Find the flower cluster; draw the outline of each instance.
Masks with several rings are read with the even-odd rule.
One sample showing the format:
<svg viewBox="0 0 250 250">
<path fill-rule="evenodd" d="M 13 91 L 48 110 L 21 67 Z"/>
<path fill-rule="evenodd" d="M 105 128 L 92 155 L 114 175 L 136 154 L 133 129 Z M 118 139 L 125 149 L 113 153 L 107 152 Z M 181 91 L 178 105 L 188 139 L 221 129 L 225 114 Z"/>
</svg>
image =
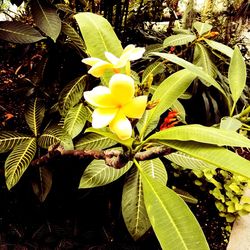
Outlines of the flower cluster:
<svg viewBox="0 0 250 250">
<path fill-rule="evenodd" d="M 105 55 L 109 62 L 96 58 L 89 58 L 83 59 L 83 62 L 91 66 L 89 73 L 96 77 L 101 77 L 107 69 L 113 69 L 115 74 L 111 77 L 108 87 L 102 86 L 98 86 L 89 91 L 84 92 L 84 99 L 95 108 L 92 115 L 92 128 L 102 128 L 109 125 L 110 130 L 118 136 L 122 140 L 129 139 L 132 135 L 132 126 L 128 118 L 134 118 L 138 119 L 142 117 L 147 105 L 147 96 L 144 95 L 135 97 L 135 84 L 133 78 L 128 74 L 121 74 L 119 69 L 126 67 L 126 73 L 130 73 L 130 61 L 135 60 L 140 58 L 144 52 L 144 48 L 137 48 L 133 45 L 128 45 L 124 50 L 120 58 L 118 58 L 109 52 L 105 52 Z"/>
</svg>

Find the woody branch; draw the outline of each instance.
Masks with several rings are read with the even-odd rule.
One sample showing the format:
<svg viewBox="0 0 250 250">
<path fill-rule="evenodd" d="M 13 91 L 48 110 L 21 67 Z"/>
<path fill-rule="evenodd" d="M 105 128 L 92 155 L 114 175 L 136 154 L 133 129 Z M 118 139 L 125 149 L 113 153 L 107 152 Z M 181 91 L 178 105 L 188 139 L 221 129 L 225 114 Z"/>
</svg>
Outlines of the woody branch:
<svg viewBox="0 0 250 250">
<path fill-rule="evenodd" d="M 135 159 L 139 161 L 147 160 L 156 158 L 161 156 L 166 155 L 172 152 L 172 149 L 165 146 L 158 146 L 152 147 L 144 151 L 138 152 L 133 155 L 128 154 L 118 150 L 113 149 L 105 150 L 66 150 L 61 146 L 56 145 L 49 150 L 48 153 L 33 161 L 31 163 L 32 166 L 39 166 L 47 164 L 53 160 L 58 159 L 65 157 L 73 157 L 79 159 L 103 159 L 108 166 L 113 167 L 118 169 L 123 167 L 129 160 Z"/>
</svg>

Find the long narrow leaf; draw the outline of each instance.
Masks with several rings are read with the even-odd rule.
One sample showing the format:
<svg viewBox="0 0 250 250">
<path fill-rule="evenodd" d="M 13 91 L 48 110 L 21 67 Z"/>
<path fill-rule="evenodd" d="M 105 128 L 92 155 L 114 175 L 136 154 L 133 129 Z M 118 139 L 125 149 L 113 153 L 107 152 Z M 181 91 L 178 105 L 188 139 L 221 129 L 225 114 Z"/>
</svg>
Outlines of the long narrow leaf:
<svg viewBox="0 0 250 250">
<path fill-rule="evenodd" d="M 60 94 L 58 99 L 59 107 L 59 111 L 62 116 L 65 116 L 70 108 L 71 108 L 79 102 L 82 97 L 83 93 L 86 83 L 86 75 L 84 75 L 82 76 L 77 78 L 69 82 L 63 89 Z"/>
<path fill-rule="evenodd" d="M 151 225 L 147 214 L 144 202 L 144 197 L 141 177 L 141 173 L 136 168 L 132 168 L 125 182 L 123 190 L 122 201 L 122 211 L 124 220 L 128 230 L 133 238 L 136 240 L 143 236 L 148 229 L 149 229 Z M 142 161 L 141 166 L 144 172 L 150 176 L 156 179 L 161 183 L 166 185 L 167 179 L 167 174 L 165 166 L 159 158 L 150 160 Z"/>
<path fill-rule="evenodd" d="M 46 37 L 42 36 L 37 30 L 30 26 L 21 22 L 17 21 L 1 21 L 0 24 L 0 39 L 15 43 L 33 43 L 39 41 L 43 39 L 46 39 Z"/>
<path fill-rule="evenodd" d="M 207 74 L 214 78 L 216 77 L 216 73 L 217 69 L 215 65 L 210 58 L 209 52 L 208 51 L 202 44 L 198 43 L 196 43 L 194 52 L 194 56 L 193 63 L 198 66 L 202 68 Z M 211 85 L 202 79 L 200 80 L 207 86 Z"/>
<path fill-rule="evenodd" d="M 178 35 L 173 35 L 166 38 L 163 43 L 164 48 L 171 46 L 176 46 L 189 44 L 187 43 L 194 41 L 196 39 L 196 35 L 190 34 L 176 34 Z"/>
<path fill-rule="evenodd" d="M 89 133 L 85 135 L 75 143 L 75 149 L 80 150 L 85 149 L 92 149 L 99 150 L 107 148 L 117 144 L 117 142 L 116 141 L 102 135 L 94 133 Z"/>
<path fill-rule="evenodd" d="M 73 27 L 71 27 L 68 23 L 64 22 L 62 22 L 62 32 L 67 35 L 73 44 L 83 52 L 85 52 L 86 48 L 85 44 L 83 40 L 80 36 L 75 30 Z"/>
<path fill-rule="evenodd" d="M 11 131 L 1 131 L 0 134 L 0 153 L 4 153 L 7 152 L 12 149 L 17 145 L 27 140 L 31 139 L 31 137 L 23 134 Z"/>
<path fill-rule="evenodd" d="M 38 145 L 43 148 L 48 149 L 48 147 L 53 145 L 57 143 L 60 143 L 66 150 L 70 150 L 74 148 L 73 144 L 72 139 L 70 136 L 62 127 L 58 126 L 52 126 L 48 128 L 44 131 L 44 133 L 39 137 L 38 141 Z"/>
<path fill-rule="evenodd" d="M 228 75 L 229 85 L 234 103 L 236 103 L 240 97 L 246 84 L 246 65 L 244 61 L 244 59 L 238 47 L 236 46 L 233 53 L 229 67 Z"/>
<path fill-rule="evenodd" d="M 213 26 L 207 23 L 204 23 L 197 21 L 193 23 L 193 27 L 195 28 L 199 35 L 200 36 L 201 36 L 211 30 Z"/>
<path fill-rule="evenodd" d="M 177 151 L 177 152 L 172 153 L 165 156 L 165 158 L 166 158 L 172 162 L 184 168 L 185 169 L 199 170 L 203 170 L 208 168 L 211 169 L 215 169 L 215 166 L 203 161 L 181 152 Z"/>
<path fill-rule="evenodd" d="M 184 69 L 177 72 L 173 74 L 161 83 L 154 93 L 151 101 L 159 102 L 154 109 L 145 112 L 144 117 L 139 121 L 138 126 L 140 133 L 142 138 L 150 132 L 156 127 L 159 120 L 161 114 L 171 107 L 172 104 L 176 101 L 179 96 L 185 92 L 185 91 L 196 77 L 189 70 Z"/>
<path fill-rule="evenodd" d="M 10 154 L 7 159 L 5 163 L 5 175 L 7 188 L 10 189 L 17 184 L 17 183 L 20 179 L 27 168 L 34 157 L 36 152 L 36 139 L 32 138 L 16 146 L 12 152 Z"/>
<path fill-rule="evenodd" d="M 122 213 L 124 221 L 129 232 L 133 239 L 137 240 L 141 237 L 148 231 L 151 226 L 151 224 L 149 220 L 144 202 L 143 188 L 142 186 L 141 175 L 137 168 L 133 167 L 125 179 L 125 183 L 123 187 L 122 200 Z"/>
<path fill-rule="evenodd" d="M 96 187 L 103 186 L 115 181 L 116 180 L 126 173 L 130 168 L 132 166 L 132 162 L 128 162 L 124 167 L 120 169 L 116 169 L 107 165 L 106 165 L 104 160 L 93 160 L 88 166 L 85 170 L 82 176 L 80 181 L 79 188 L 91 188 Z"/>
<path fill-rule="evenodd" d="M 158 74 L 163 73 L 165 69 L 165 66 L 161 63 L 163 62 L 156 61 L 158 62 L 155 62 L 149 65 L 144 71 L 142 77 L 142 81 L 141 83 L 142 85 L 146 83 L 149 77 L 154 76 Z"/>
<path fill-rule="evenodd" d="M 167 182 L 167 178 L 168 178 L 166 169 L 164 165 L 160 159 L 158 158 L 154 158 L 156 159 L 141 161 L 140 163 L 143 170 L 146 173 L 153 178 L 156 179 L 163 184 L 166 184 Z"/>
<path fill-rule="evenodd" d="M 27 123 L 34 134 L 36 136 L 38 135 L 41 124 L 44 117 L 45 111 L 45 107 L 44 103 L 37 98 L 36 98 L 30 102 L 25 113 L 25 118 Z"/>
<path fill-rule="evenodd" d="M 106 51 L 110 52 L 115 55 L 119 57 L 122 53 L 123 50 L 121 44 L 109 22 L 101 16 L 93 13 L 83 12 L 85 13 L 79 13 L 74 16 L 77 22 L 86 45 L 87 49 L 87 53 L 92 57 L 96 57 L 101 59 L 106 60 L 104 53 Z"/>
<path fill-rule="evenodd" d="M 56 11 L 57 10 L 51 7 L 53 6 L 48 5 L 45 1 L 41 0 L 32 0 L 30 4 L 32 13 L 32 15 L 36 24 L 40 29 L 41 30 L 55 42 L 61 30 L 61 21 Z"/>
<path fill-rule="evenodd" d="M 203 70 L 199 67 L 177 56 L 173 54 L 162 53 L 158 53 L 154 52 L 153 55 L 159 56 L 170 61 L 179 65 L 189 70 L 194 74 L 203 80 L 210 84 L 216 88 L 225 96 L 226 96 L 225 92 L 224 91 L 220 85 L 216 82 L 214 78 L 209 75 Z"/>
<path fill-rule="evenodd" d="M 233 49 L 228 46 L 227 46 L 223 44 L 212 40 L 206 39 L 203 40 L 211 47 L 211 48 L 220 52 L 226 55 L 231 58 L 233 54 Z"/>
<path fill-rule="evenodd" d="M 67 114 L 64 120 L 64 127 L 68 134 L 73 138 L 75 138 L 82 130 L 86 122 L 86 109 L 81 102 L 80 104 L 70 109 Z"/>
<path fill-rule="evenodd" d="M 160 143 L 185 153 L 193 157 L 215 166 L 215 167 L 224 169 L 235 174 L 241 175 L 247 177 L 245 178 L 250 178 L 250 161 L 247 160 L 239 156 L 233 152 L 221 147 L 216 146 L 207 144 L 203 144 L 195 142 L 191 142 L 173 141 L 165 141 Z"/>
<path fill-rule="evenodd" d="M 36 183 L 34 180 L 32 183 L 32 187 L 34 192 L 37 196 L 39 198 L 40 202 L 44 202 L 51 189 L 52 185 L 52 172 L 47 168 L 43 166 L 44 167 L 39 167 L 38 172 L 39 170 L 39 178 Z"/>
<path fill-rule="evenodd" d="M 204 235 L 195 217 L 182 199 L 176 193 L 142 171 L 141 170 L 145 203 L 150 221 L 163 250 L 208 250 L 209 248 Z"/>
<path fill-rule="evenodd" d="M 195 141 L 203 143 L 219 145 L 220 146 L 246 147 L 250 149 L 250 140 L 242 135 L 236 132 L 223 129 L 218 129 L 213 127 L 209 127 L 193 124 L 195 125 L 186 125 L 169 128 L 156 133 L 149 137 L 148 140 L 156 139 L 163 140 L 170 140 L 191 141 Z"/>
</svg>

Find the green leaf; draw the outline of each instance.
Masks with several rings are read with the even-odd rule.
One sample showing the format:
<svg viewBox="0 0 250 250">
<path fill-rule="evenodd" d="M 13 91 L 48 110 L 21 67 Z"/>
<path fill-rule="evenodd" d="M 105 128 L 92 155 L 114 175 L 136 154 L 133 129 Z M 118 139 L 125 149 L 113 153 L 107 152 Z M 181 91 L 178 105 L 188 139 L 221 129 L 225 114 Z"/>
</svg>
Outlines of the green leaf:
<svg viewBox="0 0 250 250">
<path fill-rule="evenodd" d="M 173 191 L 155 179 L 143 172 L 141 172 L 142 176 L 143 188 L 145 203 L 148 215 L 153 228 L 163 250 L 208 250 L 209 248 L 204 235 L 195 217 L 181 198 Z"/>
<path fill-rule="evenodd" d="M 32 187 L 34 192 L 37 196 L 39 198 L 40 202 L 44 202 L 51 189 L 52 185 L 52 174 L 50 170 L 48 168 L 44 167 L 39 167 L 39 180 L 35 182 L 34 180 L 32 183 Z"/>
<path fill-rule="evenodd" d="M 186 123 L 185 119 L 186 115 L 186 113 L 183 105 L 177 100 L 171 105 L 171 110 L 173 110 L 177 112 L 179 119 L 181 122 Z"/>
<path fill-rule="evenodd" d="M 177 99 L 189 86 L 195 78 L 196 76 L 189 71 L 185 69 L 177 72 L 173 74 L 163 81 L 159 86 L 154 93 L 152 97 L 152 101 L 159 101 L 155 108 L 146 111 L 143 116 L 139 121 L 137 125 L 138 129 L 139 129 L 141 138 L 147 135 L 157 126 L 161 114 L 171 107 L 171 106 Z"/>
<path fill-rule="evenodd" d="M 162 141 L 161 143 L 165 145 L 185 153 L 193 157 L 215 166 L 215 167 L 223 169 L 235 174 L 241 175 L 247 178 L 250 178 L 250 162 L 231 151 L 224 148 L 213 145 L 207 144 L 203 144 L 194 142 L 172 141 Z"/>
<path fill-rule="evenodd" d="M 201 36 L 211 30 L 213 26 L 207 23 L 204 23 L 196 21 L 196 22 L 193 23 L 193 27 L 195 28 L 199 35 L 200 36 Z"/>
<path fill-rule="evenodd" d="M 215 166 L 212 165 L 204 161 L 200 160 L 182 152 L 175 152 L 165 156 L 165 158 L 178 165 L 185 169 L 198 170 L 203 170 L 208 168 L 211 169 L 215 169 Z"/>
<path fill-rule="evenodd" d="M 45 106 L 43 102 L 37 98 L 36 98 L 30 102 L 27 107 L 25 114 L 25 118 L 27 123 L 34 134 L 36 136 L 38 135 L 41 124 L 44 117 L 45 111 Z"/>
<path fill-rule="evenodd" d="M 169 128 L 158 132 L 149 137 L 147 140 L 151 140 L 155 139 L 162 140 L 170 140 L 191 141 L 195 141 L 203 143 L 219 145 L 220 146 L 246 147 L 250 149 L 250 140 L 237 132 L 220 129 L 212 127 L 208 127 L 200 125 L 192 124 L 194 125 L 185 125 Z"/>
<path fill-rule="evenodd" d="M 41 31 L 42 31 L 48 36 L 55 42 L 60 33 L 61 29 L 61 21 L 56 11 L 57 10 L 53 8 L 44 1 L 40 0 L 32 0 L 30 4 L 31 8 L 32 15 L 36 24 Z"/>
<path fill-rule="evenodd" d="M 174 33 L 179 34 L 191 34 L 193 33 L 189 30 L 191 29 L 182 29 L 177 27 L 172 29 L 174 32 Z"/>
<path fill-rule="evenodd" d="M 23 174 L 27 168 L 34 157 L 36 152 L 36 139 L 32 138 L 16 146 L 14 149 L 7 158 L 5 164 L 5 175 L 7 188 L 10 189 L 17 184 Z"/>
<path fill-rule="evenodd" d="M 144 56 L 146 56 L 150 53 L 155 52 L 160 52 L 164 50 L 163 44 L 162 43 L 159 43 L 155 44 L 146 45 L 145 50 L 146 48 L 146 50 L 144 54 Z"/>
<path fill-rule="evenodd" d="M 212 40 L 204 39 L 204 40 L 209 46 L 215 50 L 216 50 L 226 55 L 231 58 L 233 54 L 233 49 L 230 48 L 230 47 L 218 42 Z"/>
<path fill-rule="evenodd" d="M 163 47 L 165 48 L 171 46 L 176 46 L 185 45 L 189 43 L 190 42 L 194 41 L 196 39 L 196 35 L 190 34 L 178 34 L 176 35 L 172 35 L 166 38 L 163 43 Z"/>
<path fill-rule="evenodd" d="M 176 192 L 174 193 L 176 193 L 186 202 L 193 204 L 197 204 L 198 202 L 198 200 L 193 196 L 189 193 L 181 189 L 174 187 L 171 188 Z"/>
<path fill-rule="evenodd" d="M 129 232 L 133 239 L 137 240 L 147 232 L 151 226 L 146 210 L 144 202 L 142 183 L 141 179 L 141 175 L 137 168 L 133 167 L 127 176 L 123 187 L 122 200 L 122 213 L 124 221 Z"/>
<path fill-rule="evenodd" d="M 159 56 L 170 61 L 179 65 L 189 70 L 198 77 L 217 88 L 225 97 L 226 95 L 224 91 L 220 85 L 216 82 L 214 78 L 209 75 L 203 70 L 199 67 L 173 54 L 161 53 L 151 53 L 154 55 Z"/>
<path fill-rule="evenodd" d="M 239 49 L 236 45 L 235 47 L 232 58 L 231 59 L 229 67 L 228 76 L 229 86 L 232 94 L 232 98 L 235 104 L 237 102 L 241 95 L 246 84 L 246 65 Z"/>
<path fill-rule="evenodd" d="M 85 135 L 83 135 L 85 136 L 78 140 L 75 145 L 75 149 L 80 150 L 85 149 L 83 150 L 90 149 L 101 150 L 112 146 L 118 143 L 116 141 L 102 135 L 94 133 L 89 133 Z"/>
<path fill-rule="evenodd" d="M 133 145 L 134 139 L 132 138 L 130 138 L 126 140 L 122 140 L 117 137 L 118 136 L 108 130 L 107 128 L 100 129 L 96 129 L 91 127 L 85 130 L 85 134 L 87 132 L 91 132 L 101 135 L 117 142 L 128 147 L 128 148 L 132 148 L 132 143 Z"/>
<path fill-rule="evenodd" d="M 46 39 L 46 37 L 42 36 L 37 30 L 30 26 L 21 22 L 17 21 L 1 21 L 0 24 L 0 39 L 15 43 L 22 43 L 20 44 L 27 43 L 33 43 L 39 41 L 43 39 Z"/>
<path fill-rule="evenodd" d="M 120 169 L 116 169 L 107 165 L 106 165 L 104 160 L 93 160 L 87 167 L 84 172 L 82 176 L 80 181 L 79 188 L 90 188 L 102 186 L 106 185 L 113 182 L 119 178 L 123 175 L 129 170 L 132 165 L 132 162 L 128 162 L 125 166 Z"/>
<path fill-rule="evenodd" d="M 173 191 L 179 195 L 184 201 L 192 204 L 197 204 L 198 202 L 198 200 L 190 194 L 187 192 L 178 188 L 174 187 L 173 186 Z"/>
<path fill-rule="evenodd" d="M 126 179 L 123 189 L 122 202 L 122 212 L 125 223 L 127 228 L 134 240 L 138 239 L 145 234 L 145 232 L 149 229 L 151 225 L 148 218 L 144 202 L 142 186 L 141 175 L 139 171 L 135 168 L 132 168 L 129 174 Z M 143 171 L 160 182 L 165 185 L 167 181 L 167 173 L 164 165 L 160 159 L 156 158 L 151 160 L 142 161 L 141 164 Z"/>
<path fill-rule="evenodd" d="M 58 3 L 59 4 L 55 4 L 56 8 L 69 14 L 75 14 L 75 12 L 69 7 L 70 6 L 66 4 L 62 4 Z"/>
<path fill-rule="evenodd" d="M 86 75 L 84 75 L 82 76 L 77 78 L 71 81 L 64 87 L 59 96 L 58 102 L 59 104 L 59 111 L 62 116 L 65 116 L 70 108 L 71 108 L 79 102 L 83 95 L 83 93 L 86 83 Z"/>
<path fill-rule="evenodd" d="M 70 150 L 74 148 L 73 144 L 72 139 L 70 136 L 62 127 L 58 126 L 52 126 L 48 128 L 47 128 L 43 134 L 42 134 L 38 140 L 38 145 L 43 148 L 48 149 L 48 147 L 57 143 L 59 143 L 63 146 L 65 150 Z"/>
<path fill-rule="evenodd" d="M 148 174 L 150 176 L 156 179 L 163 184 L 165 184 L 166 186 L 167 180 L 167 172 L 165 167 L 161 160 L 158 158 L 154 158 L 156 159 L 141 161 L 140 164 L 144 172 Z"/>
<path fill-rule="evenodd" d="M 242 124 L 243 123 L 239 120 L 233 117 L 223 117 L 221 120 L 220 125 L 220 129 L 223 129 L 231 131 L 236 131 L 241 128 Z"/>
<path fill-rule="evenodd" d="M 99 15 L 87 12 L 79 13 L 74 16 L 77 22 L 86 45 L 87 49 L 87 53 L 92 57 L 100 58 L 101 59 L 106 60 L 104 52 L 107 51 L 113 54 L 118 57 L 122 54 L 123 50 L 121 43 L 117 37 L 111 25 L 106 19 Z"/>
<path fill-rule="evenodd" d="M 85 44 L 83 40 L 80 36 L 75 30 L 72 26 L 65 22 L 62 22 L 62 32 L 66 35 L 68 36 L 71 41 L 76 47 L 80 49 L 80 51 L 85 52 L 86 48 Z"/>
<path fill-rule="evenodd" d="M 157 75 L 158 74 L 163 73 L 165 69 L 165 67 L 162 62 L 157 61 L 153 63 L 148 66 L 144 71 L 142 77 L 142 81 L 141 83 L 142 85 L 146 83 L 148 79 L 148 77 Z"/>
<path fill-rule="evenodd" d="M 217 72 L 216 74 L 217 68 L 210 58 L 210 56 L 206 48 L 201 44 L 200 43 L 196 43 L 194 51 L 194 56 L 193 63 L 199 67 L 200 67 L 209 75 L 214 78 L 216 78 L 217 74 Z M 210 84 L 205 81 L 202 80 L 204 79 L 200 79 L 206 86 L 210 86 Z"/>
<path fill-rule="evenodd" d="M 0 153 L 4 153 L 7 152 L 12 149 L 17 145 L 27 140 L 30 140 L 31 138 L 32 137 L 23 134 L 11 131 L 1 131 L 0 134 Z"/>
<path fill-rule="evenodd" d="M 64 127 L 67 132 L 71 137 L 71 138 L 75 138 L 82 130 L 86 122 L 86 109 L 81 102 L 80 104 L 70 109 L 65 117 L 64 122 Z"/>
</svg>

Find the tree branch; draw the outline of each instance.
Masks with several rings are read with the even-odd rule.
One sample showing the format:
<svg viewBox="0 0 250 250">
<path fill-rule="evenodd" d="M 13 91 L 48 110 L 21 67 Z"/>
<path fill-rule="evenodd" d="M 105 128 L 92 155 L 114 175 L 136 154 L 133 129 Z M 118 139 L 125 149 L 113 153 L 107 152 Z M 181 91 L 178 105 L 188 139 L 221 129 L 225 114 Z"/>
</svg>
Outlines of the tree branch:
<svg viewBox="0 0 250 250">
<path fill-rule="evenodd" d="M 156 158 L 171 153 L 172 149 L 165 146 L 158 146 L 152 147 L 145 151 L 138 152 L 134 155 L 130 155 L 121 151 L 113 149 L 105 150 L 64 150 L 63 146 L 58 145 L 54 145 L 53 147 L 48 150 L 48 153 L 35 160 L 31 161 L 31 166 L 38 166 L 45 165 L 54 160 L 60 159 L 64 157 L 73 157 L 79 159 L 87 159 L 85 158 L 94 159 L 103 159 L 108 166 L 113 167 L 118 169 L 123 167 L 128 161 L 134 158 L 139 161 L 147 160 Z"/>
</svg>

